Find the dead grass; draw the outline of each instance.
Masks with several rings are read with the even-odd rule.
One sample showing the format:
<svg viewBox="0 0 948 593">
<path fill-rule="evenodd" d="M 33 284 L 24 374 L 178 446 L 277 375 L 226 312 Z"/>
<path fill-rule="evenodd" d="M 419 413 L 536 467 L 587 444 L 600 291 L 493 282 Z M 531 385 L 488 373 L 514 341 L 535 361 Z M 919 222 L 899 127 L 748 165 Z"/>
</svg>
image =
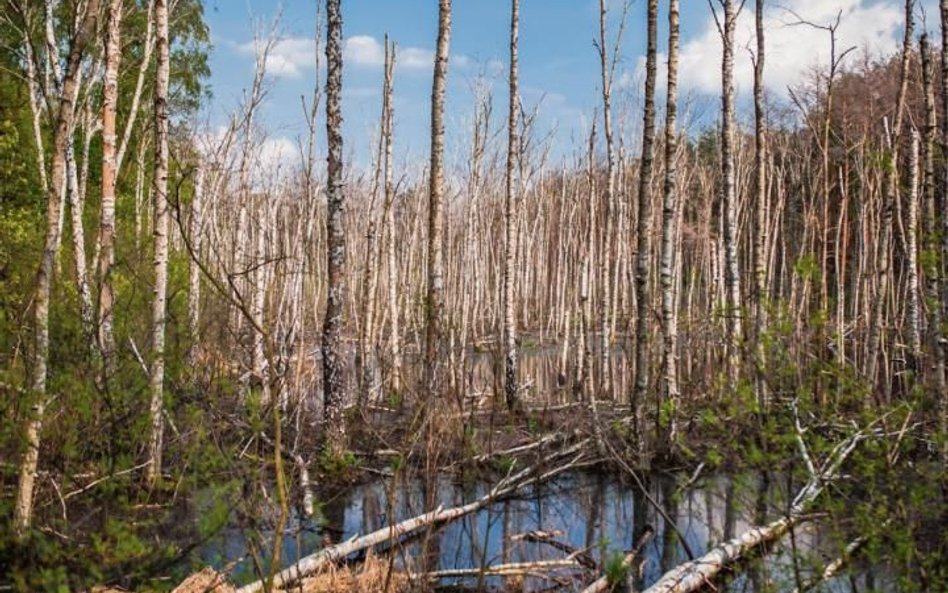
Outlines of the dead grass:
<svg viewBox="0 0 948 593">
<path fill-rule="evenodd" d="M 289 591 L 307 593 L 343 593 L 370 592 L 405 593 L 411 591 L 411 584 L 408 577 L 405 573 L 396 570 L 392 570 L 387 591 L 385 586 L 389 570 L 388 560 L 369 553 L 364 562 L 352 567 L 332 567 L 317 575 L 302 580 L 302 588 L 292 587 Z"/>
</svg>

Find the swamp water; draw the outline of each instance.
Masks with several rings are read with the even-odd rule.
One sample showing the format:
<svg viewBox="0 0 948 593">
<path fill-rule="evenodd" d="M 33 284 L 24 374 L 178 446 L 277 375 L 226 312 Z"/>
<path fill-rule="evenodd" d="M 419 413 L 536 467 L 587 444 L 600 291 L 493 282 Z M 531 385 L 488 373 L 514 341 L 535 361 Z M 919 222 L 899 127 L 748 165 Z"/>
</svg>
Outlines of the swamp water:
<svg viewBox="0 0 948 593">
<path fill-rule="evenodd" d="M 420 537 L 403 542 L 395 551 L 395 567 L 414 571 L 476 568 L 505 563 L 563 559 L 567 554 L 544 543 L 522 541 L 517 536 L 535 530 L 556 532 L 556 540 L 579 550 L 585 550 L 604 568 L 634 546 L 635 535 L 646 525 L 653 527 L 656 536 L 643 549 L 641 571 L 636 577 L 637 588 L 650 585 L 667 570 L 689 559 L 684 545 L 638 486 L 612 475 L 576 472 L 523 491 L 519 497 L 501 501 L 439 529 L 432 538 L 428 566 L 422 562 Z M 670 475 L 654 474 L 644 478 L 650 497 L 669 517 L 696 558 L 713 545 L 778 516 L 786 504 L 788 490 L 800 487 L 776 479 L 767 484 L 757 476 L 703 478 L 684 492 Z M 326 540 L 343 541 L 425 512 L 423 481 L 400 485 L 391 503 L 389 480 L 383 478 L 353 488 L 336 499 L 324 502 L 318 518 L 311 520 L 292 519 L 281 550 L 284 565 L 318 550 Z M 839 555 L 846 543 L 817 522 L 803 523 L 760 560 L 754 560 L 727 581 L 715 583 L 720 591 L 792 591 L 799 579 L 806 580 Z M 232 566 L 231 579 L 240 584 L 255 580 L 246 530 L 234 523 L 195 549 L 188 560 L 189 569 L 210 565 L 220 570 Z M 857 563 L 851 572 L 823 585 L 820 591 L 897 591 L 885 568 Z M 524 591 L 580 591 L 591 575 L 563 570 L 524 579 Z M 439 500 L 446 507 L 463 504 L 487 494 L 491 484 L 480 482 L 464 485 L 444 477 L 439 486 Z M 476 590 L 479 578 L 440 578 L 438 587 Z M 504 591 L 508 584 L 503 577 L 491 576 L 482 580 L 483 591 Z"/>
</svg>

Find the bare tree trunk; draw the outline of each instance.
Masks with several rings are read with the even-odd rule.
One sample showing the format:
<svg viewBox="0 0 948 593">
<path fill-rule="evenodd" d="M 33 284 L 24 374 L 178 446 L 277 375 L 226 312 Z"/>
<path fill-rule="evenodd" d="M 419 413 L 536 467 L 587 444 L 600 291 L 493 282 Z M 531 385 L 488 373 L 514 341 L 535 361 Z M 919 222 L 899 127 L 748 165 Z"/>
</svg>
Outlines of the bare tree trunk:
<svg viewBox="0 0 948 593">
<path fill-rule="evenodd" d="M 765 41 L 763 20 L 764 0 L 756 0 L 755 9 L 756 51 L 754 58 L 755 171 L 756 215 L 754 237 L 754 270 L 756 294 L 756 348 L 759 368 L 766 368 L 766 354 L 762 339 L 767 327 L 768 308 L 770 299 L 767 280 L 767 246 L 769 242 L 769 226 L 770 222 L 769 201 L 766 183 L 767 151 L 765 134 L 764 89 Z M 758 375 L 756 382 L 758 405 L 762 414 L 767 408 L 769 400 L 766 381 Z"/>
<path fill-rule="evenodd" d="M 441 353 L 444 311 L 444 249 L 445 235 L 444 176 L 444 107 L 451 27 L 451 0 L 439 0 L 439 21 L 431 100 L 431 135 L 429 183 L 429 224 L 427 262 L 428 270 L 426 314 L 425 371 L 426 376 L 425 389 L 429 396 L 442 396 L 441 389 L 439 357 Z"/>
<path fill-rule="evenodd" d="M 102 106 L 102 141 L 101 208 L 98 241 L 99 258 L 98 262 L 97 281 L 99 285 L 98 303 L 98 345 L 103 361 L 103 378 L 105 383 L 114 373 L 115 363 L 114 359 L 115 347 L 112 316 L 114 299 L 111 275 L 114 262 L 115 208 L 117 167 L 116 154 L 116 115 L 118 96 L 118 77 L 121 55 L 121 42 L 122 0 L 110 0 L 107 30 L 105 41 L 105 67 Z"/>
<path fill-rule="evenodd" d="M 394 107 L 393 100 L 394 68 L 396 61 L 396 47 L 393 41 L 388 52 L 390 74 L 387 78 L 389 84 L 385 89 L 387 110 L 384 117 L 385 133 L 385 156 L 384 187 L 385 195 L 383 207 L 387 234 L 388 294 L 388 305 L 390 321 L 389 347 L 391 355 L 391 387 L 397 393 L 401 388 L 401 369 L 402 363 L 400 333 L 400 310 L 398 304 L 398 265 L 396 255 L 395 239 L 396 235 L 394 206 L 395 190 L 393 179 L 393 159 Z"/>
<path fill-rule="evenodd" d="M 925 266 L 927 282 L 927 296 L 929 315 L 928 349 L 929 361 L 933 373 L 932 382 L 936 393 L 941 394 L 946 391 L 945 361 L 942 349 L 943 337 L 941 301 L 942 263 L 944 254 L 939 252 L 938 237 L 939 233 L 938 218 L 938 209 L 935 196 L 935 173 L 934 164 L 936 129 L 936 114 L 934 88 L 933 56 L 927 31 L 920 38 L 920 49 L 922 64 L 924 103 L 926 113 L 923 141 L 923 191 L 925 223 L 924 228 L 925 238 L 924 243 L 930 263 Z"/>
<path fill-rule="evenodd" d="M 909 173 L 907 184 L 907 226 L 906 233 L 908 274 L 907 319 L 909 338 L 909 350 L 908 365 L 914 374 L 913 381 L 917 381 L 919 365 L 921 359 L 922 343 L 921 337 L 920 284 L 918 270 L 918 190 L 919 168 L 919 136 L 913 129 L 911 136 L 908 161 Z"/>
<path fill-rule="evenodd" d="M 737 199 L 735 183 L 734 145 L 735 139 L 735 116 L 733 75 L 734 59 L 734 37 L 739 9 L 735 7 L 734 0 L 723 0 L 724 11 L 723 32 L 721 153 L 722 163 L 722 179 L 721 184 L 724 225 L 725 280 L 727 294 L 726 307 L 728 322 L 728 372 L 732 380 L 738 378 L 740 371 L 740 354 L 739 349 L 743 334 L 742 323 L 742 300 L 738 242 L 737 211 Z"/>
<path fill-rule="evenodd" d="M 168 115 L 169 59 L 168 0 L 155 0 L 155 17 L 157 60 L 155 99 L 155 153 L 153 197 L 154 201 L 154 254 L 155 280 L 152 327 L 152 358 L 149 376 L 149 384 L 151 397 L 150 418 L 149 464 L 146 473 L 146 480 L 152 486 L 161 478 L 164 421 L 163 388 L 165 364 L 165 331 L 167 303 L 169 214 L 168 209 Z"/>
<path fill-rule="evenodd" d="M 343 148 L 341 103 L 343 58 L 342 53 L 342 25 L 341 0 L 327 0 L 327 36 L 325 53 L 327 62 L 326 101 L 328 154 L 327 160 L 327 247 L 328 293 L 322 340 L 324 407 L 327 450 L 336 456 L 345 450 L 347 437 L 343 407 L 347 398 L 344 374 L 345 360 L 342 337 L 346 291 L 345 278 L 346 254 L 345 229 L 345 198 L 343 184 Z"/>
<path fill-rule="evenodd" d="M 78 294 L 80 298 L 80 316 L 84 335 L 90 338 L 95 335 L 94 328 L 91 287 L 89 281 L 83 217 L 84 205 L 85 200 L 81 187 L 75 153 L 73 146 L 74 135 L 70 139 L 66 154 L 67 168 L 67 192 L 71 217 L 72 229 L 72 237 Z"/>
<path fill-rule="evenodd" d="M 54 128 L 51 181 L 47 194 L 47 228 L 44 248 L 37 276 L 36 292 L 34 298 L 35 338 L 30 389 L 33 402 L 24 432 L 26 447 L 20 468 L 13 522 L 15 534 L 22 539 L 27 533 L 32 522 L 34 486 L 37 473 L 41 432 L 47 400 L 46 386 L 49 351 L 49 308 L 52 279 L 61 242 L 60 218 L 63 207 L 63 188 L 65 183 L 66 151 L 75 114 L 76 87 L 79 83 L 80 66 L 86 47 L 94 35 L 99 11 L 99 0 L 89 0 L 83 21 L 79 24 L 68 58 L 59 99 L 59 107 Z"/>
<path fill-rule="evenodd" d="M 519 98 L 518 89 L 518 44 L 519 22 L 519 0 L 511 0 L 509 87 L 508 136 L 505 176 L 503 297 L 503 319 L 506 405 L 511 412 L 518 406 L 518 375 L 517 322 L 515 310 L 515 291 L 514 280 L 516 264 L 517 224 L 516 218 L 518 207 L 519 196 L 515 194 L 515 164 L 520 151 L 520 140 L 518 133 Z"/>
<path fill-rule="evenodd" d="M 648 393 L 650 382 L 650 325 L 651 301 L 650 278 L 652 242 L 652 207 L 651 182 L 654 151 L 655 123 L 655 90 L 657 70 L 657 24 L 658 0 L 649 0 L 647 12 L 648 22 L 642 152 L 639 179 L 636 272 L 636 301 L 637 305 L 636 324 L 636 379 L 632 402 L 635 419 L 641 419 L 640 409 Z M 642 422 L 637 422 L 635 429 L 639 445 L 644 442 Z"/>
<path fill-rule="evenodd" d="M 205 168 L 203 162 L 199 162 L 195 172 L 193 197 L 190 209 L 189 231 L 192 256 L 189 262 L 188 319 L 189 334 L 190 344 L 187 357 L 188 363 L 192 370 L 196 369 L 197 360 L 200 344 L 200 306 L 201 270 L 197 260 L 201 255 L 203 220 Z"/>
<path fill-rule="evenodd" d="M 884 330 L 884 313 L 888 296 L 890 265 L 890 252 L 895 203 L 898 201 L 898 177 L 899 145 L 903 112 L 907 88 L 914 20 L 913 16 L 914 0 L 906 0 L 904 34 L 901 56 L 900 79 L 893 126 L 888 138 L 889 150 L 889 164 L 886 169 L 877 267 L 877 295 L 872 306 L 872 316 L 869 337 L 866 377 L 873 389 L 877 388 L 878 363 Z"/>
<path fill-rule="evenodd" d="M 677 360 L 677 278 L 676 273 L 677 261 L 681 256 L 677 252 L 677 234 L 676 221 L 678 192 L 677 149 L 677 98 L 679 19 L 678 0 L 670 0 L 668 10 L 669 36 L 668 41 L 667 84 L 665 133 L 665 172 L 662 217 L 661 273 L 663 336 L 663 388 L 661 392 L 668 410 L 668 425 L 662 428 L 666 442 L 670 444 L 675 441 L 677 434 L 676 412 L 679 400 Z M 657 417 L 661 419 L 661 394 L 657 406 Z"/>
<path fill-rule="evenodd" d="M 942 144 L 948 144 L 948 0 L 939 0 L 942 42 L 941 51 L 942 106 L 944 115 L 942 121 Z M 941 214 L 940 227 L 941 244 L 940 249 L 939 268 L 941 278 L 948 279 L 946 274 L 948 254 L 948 159 L 943 155 L 943 175 L 938 207 Z M 948 390 L 941 388 L 939 401 L 940 415 L 940 428 L 943 435 L 948 429 Z M 941 318 L 944 320 L 948 311 L 948 280 L 941 282 L 941 292 L 940 296 Z M 944 366 L 948 355 L 948 345 L 944 340 L 940 340 L 941 349 L 936 354 Z M 943 448 L 943 462 L 948 466 L 948 443 Z"/>
<path fill-rule="evenodd" d="M 619 30 L 611 54 L 609 49 L 607 37 L 607 5 L 605 0 L 599 0 L 599 17 L 600 33 L 598 47 L 603 107 L 603 132 L 606 144 L 607 172 L 605 194 L 603 202 L 603 214 L 604 230 L 599 262 L 600 298 L 600 322 L 601 334 L 599 376 L 598 384 L 594 386 L 605 397 L 611 388 L 608 378 L 610 369 L 611 323 L 613 302 L 610 287 L 610 279 L 612 268 L 616 268 L 614 242 L 614 215 L 617 210 L 615 195 L 617 168 L 611 105 L 611 95 L 614 72 L 629 3 L 625 2 L 620 19 Z"/>
</svg>

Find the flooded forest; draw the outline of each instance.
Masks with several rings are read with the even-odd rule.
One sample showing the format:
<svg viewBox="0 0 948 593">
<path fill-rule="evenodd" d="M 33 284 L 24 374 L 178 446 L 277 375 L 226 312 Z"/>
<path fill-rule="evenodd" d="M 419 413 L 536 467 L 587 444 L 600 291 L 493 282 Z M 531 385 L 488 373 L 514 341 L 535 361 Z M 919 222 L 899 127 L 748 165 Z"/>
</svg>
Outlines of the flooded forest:
<svg viewBox="0 0 948 593">
<path fill-rule="evenodd" d="M 290 70 L 280 19 L 257 22 L 233 102 L 212 93 L 212 17 L 251 6 L 228 0 L 2 0 L 0 15 L 0 592 L 569 592 L 940 593 L 948 587 L 948 1 L 602 0 L 563 2 L 517 1 L 398 0 L 429 36 L 425 48 L 400 46 L 396 29 L 372 46 L 374 92 L 353 85 L 367 38 L 346 25 L 390 5 L 352 0 L 287 0 L 309 37 L 297 54 L 309 91 L 293 103 L 300 131 L 279 159 L 267 159 L 267 141 L 277 134 L 264 115 L 278 76 Z M 545 16 L 568 12 L 587 52 L 572 57 L 594 78 L 593 103 L 567 135 L 550 125 L 549 104 L 525 83 Z M 477 73 L 451 36 L 482 11 L 497 15 L 504 51 Z M 876 51 L 848 43 L 840 32 L 865 8 L 890 13 L 891 46 Z M 775 87 L 764 82 L 788 66 L 770 52 L 792 36 L 820 47 L 798 82 Z M 424 130 L 414 139 L 399 94 L 423 86 Z M 691 26 L 706 18 L 713 43 L 696 60 Z M 707 73 L 717 90 L 699 101 L 687 77 Z M 371 114 L 350 107 L 358 97 L 372 102 Z"/>
</svg>

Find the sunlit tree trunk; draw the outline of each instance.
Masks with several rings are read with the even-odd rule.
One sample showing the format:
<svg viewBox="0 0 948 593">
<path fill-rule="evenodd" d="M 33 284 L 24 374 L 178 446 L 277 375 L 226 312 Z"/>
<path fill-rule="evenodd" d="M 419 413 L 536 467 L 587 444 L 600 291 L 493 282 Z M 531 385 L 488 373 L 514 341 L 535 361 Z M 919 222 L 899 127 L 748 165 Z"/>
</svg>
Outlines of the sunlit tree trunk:
<svg viewBox="0 0 948 593">
<path fill-rule="evenodd" d="M 430 396 L 441 396 L 440 363 L 444 313 L 444 244 L 445 240 L 444 167 L 444 107 L 451 28 L 451 0 L 439 0 L 439 20 L 431 99 L 431 129 L 429 185 L 429 218 L 427 264 L 427 298 L 425 306 L 426 331 L 425 352 L 425 371 L 426 379 L 424 388 Z"/>
<path fill-rule="evenodd" d="M 326 96 L 327 138 L 328 149 L 327 162 L 327 252 L 328 290 L 322 342 L 325 435 L 327 451 L 339 455 L 346 447 L 346 430 L 343 409 L 346 399 L 344 369 L 346 365 L 342 337 L 344 327 L 346 246 L 344 223 L 346 206 L 343 179 L 343 147 L 341 103 L 343 58 L 342 53 L 342 25 L 341 0 L 327 0 L 327 35 L 325 52 L 327 63 Z"/>
<path fill-rule="evenodd" d="M 677 252 L 677 210 L 678 206 L 677 133 L 677 98 L 679 19 L 678 0 L 670 0 L 668 10 L 669 36 L 668 41 L 667 81 L 665 136 L 665 175 L 663 193 L 661 254 L 660 258 L 662 301 L 663 339 L 663 388 L 661 392 L 668 410 L 667 426 L 662 427 L 668 444 L 674 442 L 677 430 L 676 413 L 679 397 L 677 358 L 677 277 L 676 273 L 677 261 L 681 256 Z M 658 407 L 660 412 L 662 404 L 660 397 Z"/>
<path fill-rule="evenodd" d="M 503 312 L 505 391 L 506 401 L 508 409 L 512 410 L 518 405 L 518 373 L 517 324 L 515 304 L 515 282 L 517 231 L 517 214 L 519 197 L 516 193 L 515 178 L 515 166 L 520 150 L 520 140 L 518 134 L 519 97 L 518 84 L 518 45 L 519 23 L 519 0 L 511 0 L 509 84 L 508 131 L 505 179 L 504 222 Z"/>
<path fill-rule="evenodd" d="M 618 35 L 612 53 L 607 38 L 607 4 L 605 0 L 599 0 L 599 38 L 597 47 L 600 60 L 600 81 L 602 89 L 603 115 L 603 133 L 606 145 L 607 172 L 602 214 L 604 229 L 600 249 L 598 281 L 600 293 L 599 303 L 600 307 L 599 320 L 600 324 L 599 371 L 598 384 L 593 387 L 599 390 L 601 395 L 605 397 L 611 388 L 608 378 L 611 341 L 612 293 L 610 289 L 610 276 L 615 265 L 614 234 L 614 216 L 616 212 L 616 153 L 612 115 L 612 86 L 614 70 L 625 22 L 626 12 L 624 7 L 621 15 Z"/>
<path fill-rule="evenodd" d="M 84 334 L 90 339 L 95 335 L 94 328 L 91 287 L 89 280 L 88 263 L 83 215 L 85 202 L 78 171 L 78 165 L 73 145 L 74 136 L 68 144 L 66 155 L 67 167 L 67 191 L 72 227 L 72 238 L 77 287 L 80 303 L 80 317 Z M 86 128 L 87 134 L 92 130 Z"/>
<path fill-rule="evenodd" d="M 81 63 L 86 48 L 94 36 L 99 12 L 99 0 L 89 0 L 85 16 L 79 25 L 70 50 L 60 92 L 53 136 L 50 183 L 47 193 L 47 227 L 44 247 L 37 275 L 36 290 L 33 301 L 35 332 L 32 371 L 30 379 L 32 406 L 24 431 L 25 451 L 21 461 L 13 519 L 14 530 L 18 537 L 25 536 L 31 525 L 33 513 L 33 497 L 38 464 L 41 432 L 48 398 L 46 387 L 49 351 L 49 311 L 51 287 L 56 261 L 61 243 L 61 214 L 63 207 L 63 190 L 65 183 L 67 145 L 75 114 L 75 104 Z"/>
<path fill-rule="evenodd" d="M 924 227 L 924 244 L 927 255 L 924 267 L 927 281 L 926 292 L 927 307 L 929 312 L 928 331 L 928 357 L 932 375 L 930 383 L 935 386 L 935 392 L 940 394 L 946 391 L 945 364 L 942 347 L 943 340 L 942 315 L 940 296 L 941 291 L 943 254 L 939 253 L 939 227 L 938 223 L 939 211 L 936 201 L 935 192 L 936 181 L 934 168 L 936 128 L 937 127 L 934 88 L 933 55 L 927 32 L 922 34 L 920 41 L 920 49 L 922 64 L 925 122 L 922 147 L 923 153 L 923 201 L 925 222 Z"/>
<path fill-rule="evenodd" d="M 386 95 L 386 111 L 384 119 L 385 131 L 384 159 L 385 157 L 384 186 L 385 197 L 383 207 L 387 239 L 386 252 L 388 272 L 388 296 L 387 303 L 390 322 L 389 347 L 391 358 L 391 382 L 392 390 L 397 393 L 401 390 L 401 369 L 402 365 L 400 329 L 400 309 L 398 303 L 398 264 L 396 254 L 396 244 L 395 213 L 394 209 L 395 189 L 393 177 L 393 157 L 394 109 L 393 98 L 394 68 L 396 61 L 396 45 L 391 43 L 388 53 L 388 66 L 389 74 L 386 79 L 388 84 L 384 91 Z"/>
<path fill-rule="evenodd" d="M 154 217 L 154 256 L 155 278 L 152 325 L 152 357 L 149 375 L 149 389 L 151 398 L 150 417 L 149 463 L 146 473 L 146 481 L 153 486 L 160 478 L 162 469 L 164 415 L 163 392 L 165 364 L 165 333 L 167 302 L 169 226 L 168 195 L 168 132 L 169 43 L 168 0 L 155 0 L 155 18 L 157 61 L 155 95 L 155 158 L 153 182 Z"/>
<path fill-rule="evenodd" d="M 907 261 L 908 271 L 907 320 L 909 339 L 909 366 L 917 376 L 922 348 L 921 335 L 920 286 L 918 264 L 918 191 L 919 169 L 919 136 L 913 129 L 911 136 L 909 149 L 908 162 L 909 173 L 906 185 L 907 221 L 906 231 Z"/>
<path fill-rule="evenodd" d="M 734 0 L 723 0 L 724 13 L 723 26 L 721 151 L 721 188 L 724 224 L 725 284 L 727 296 L 726 302 L 728 337 L 728 355 L 729 374 L 733 379 L 739 375 L 740 365 L 740 344 L 743 335 L 742 322 L 742 299 L 738 243 L 739 239 L 737 223 L 737 198 L 735 182 L 735 106 L 733 73 L 734 65 L 734 36 L 739 8 L 735 7 Z"/>
<path fill-rule="evenodd" d="M 105 67 L 102 104 L 102 156 L 100 221 L 98 239 L 99 256 L 97 274 L 97 281 L 99 285 L 98 304 L 98 344 L 103 361 L 103 378 L 107 381 L 114 372 L 115 343 L 113 333 L 113 307 L 114 299 L 111 274 L 115 259 L 114 254 L 116 179 L 117 174 L 116 157 L 116 115 L 118 96 L 118 77 L 121 54 L 121 44 L 122 0 L 111 0 L 108 11 L 108 21 L 105 42 Z"/>
<path fill-rule="evenodd" d="M 200 324 L 201 272 L 198 260 L 201 256 L 203 225 L 205 168 L 203 162 L 199 162 L 195 171 L 194 184 L 194 192 L 190 208 L 189 235 L 190 246 L 193 253 L 189 261 L 188 314 L 188 323 L 190 344 L 187 357 L 190 368 L 194 371 L 196 367 L 200 343 Z"/>
</svg>

